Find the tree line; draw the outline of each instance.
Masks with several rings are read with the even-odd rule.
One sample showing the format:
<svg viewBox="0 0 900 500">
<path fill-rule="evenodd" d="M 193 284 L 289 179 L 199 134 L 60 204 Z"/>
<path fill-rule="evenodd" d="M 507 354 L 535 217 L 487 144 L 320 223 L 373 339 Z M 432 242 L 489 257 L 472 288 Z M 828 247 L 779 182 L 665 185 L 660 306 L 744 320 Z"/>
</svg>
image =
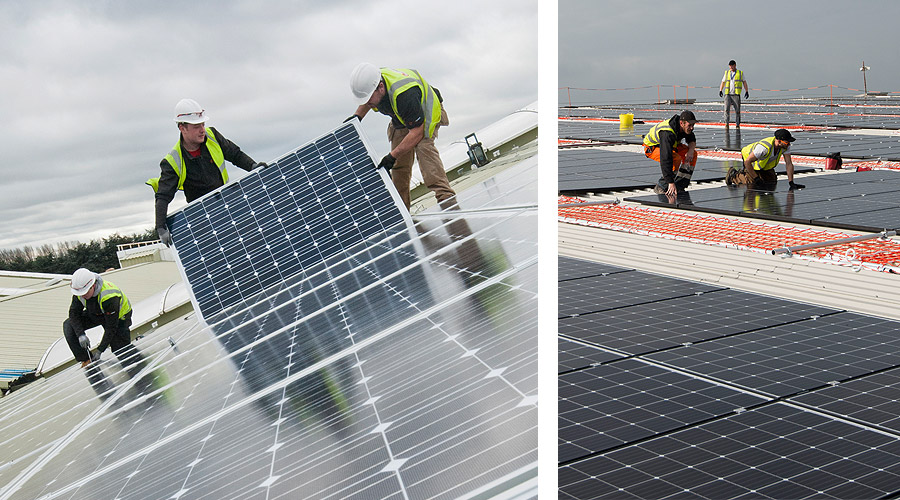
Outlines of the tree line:
<svg viewBox="0 0 900 500">
<path fill-rule="evenodd" d="M 95 272 L 102 272 L 110 268 L 117 268 L 119 265 L 116 253 L 118 245 L 123 244 L 157 240 L 157 234 L 153 228 L 141 234 L 123 235 L 114 234 L 106 238 L 93 240 L 87 243 L 77 242 L 65 242 L 54 244 L 46 244 L 38 246 L 26 246 L 15 249 L 0 249 L 0 270 L 10 271 L 70 274 L 82 266 Z"/>
</svg>

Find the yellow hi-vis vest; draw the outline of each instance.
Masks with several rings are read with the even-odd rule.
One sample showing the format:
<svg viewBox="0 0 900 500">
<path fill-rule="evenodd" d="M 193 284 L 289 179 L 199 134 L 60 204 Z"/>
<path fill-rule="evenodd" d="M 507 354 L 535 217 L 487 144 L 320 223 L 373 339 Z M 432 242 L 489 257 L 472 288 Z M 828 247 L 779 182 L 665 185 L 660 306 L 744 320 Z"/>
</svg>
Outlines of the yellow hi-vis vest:
<svg viewBox="0 0 900 500">
<path fill-rule="evenodd" d="M 677 135 L 673 128 L 669 124 L 669 119 L 662 121 L 651 128 L 649 132 L 644 136 L 643 142 L 644 146 L 659 146 L 660 143 L 659 136 L 660 131 L 668 131 L 676 135 L 677 139 Z"/>
<path fill-rule="evenodd" d="M 120 302 L 118 319 L 123 319 L 127 313 L 131 311 L 130 303 L 125 294 L 112 283 L 99 277 L 101 284 L 101 288 L 98 297 L 97 297 L 102 311 L 103 302 L 113 297 L 120 297 Z M 82 297 L 78 297 L 82 304 L 82 305 L 86 306 L 86 300 Z"/>
<path fill-rule="evenodd" d="M 751 144 L 742 148 L 742 158 L 745 159 L 749 157 L 755 147 L 759 144 L 765 146 L 766 150 L 762 158 L 757 158 L 757 161 L 753 162 L 753 166 L 754 170 L 769 170 L 775 168 L 778 164 L 784 151 L 774 146 L 775 137 L 773 136 Z"/>
<path fill-rule="evenodd" d="M 726 79 L 726 84 L 724 89 L 726 94 L 740 94 L 742 89 L 743 84 L 742 79 L 743 81 L 742 71 L 736 69 L 731 79 Z"/>
<path fill-rule="evenodd" d="M 228 183 L 228 175 L 227 170 L 224 164 L 224 155 L 222 150 L 216 139 L 214 134 L 210 128 L 206 128 L 206 145 L 214 162 L 219 169 L 223 180 L 223 184 Z M 172 150 L 164 157 L 178 175 L 179 179 L 177 190 L 182 190 L 186 175 L 180 142 L 181 142 L 181 137 L 179 133 L 179 138 Z M 145 183 L 153 188 L 154 192 L 158 192 L 158 187 L 159 177 L 147 179 Z"/>
<path fill-rule="evenodd" d="M 396 98 L 404 91 L 416 85 L 422 92 L 421 102 L 424 118 L 424 137 L 429 138 L 433 137 L 434 131 L 441 119 L 441 104 L 433 89 L 420 75 L 416 70 L 408 69 L 402 69 L 380 68 L 381 73 L 386 85 L 386 89 L 395 117 L 405 126 L 407 125 L 400 116 L 398 112 Z"/>
</svg>

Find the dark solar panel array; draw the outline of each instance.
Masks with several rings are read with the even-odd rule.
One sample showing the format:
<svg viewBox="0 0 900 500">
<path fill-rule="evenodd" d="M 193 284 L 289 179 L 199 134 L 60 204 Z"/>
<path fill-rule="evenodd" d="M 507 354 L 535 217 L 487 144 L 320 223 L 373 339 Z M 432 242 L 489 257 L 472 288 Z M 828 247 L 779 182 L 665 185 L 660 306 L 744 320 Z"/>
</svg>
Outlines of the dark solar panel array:
<svg viewBox="0 0 900 500">
<path fill-rule="evenodd" d="M 841 101 L 813 103 L 763 102 L 752 99 L 742 100 L 741 107 L 742 123 L 761 123 L 788 126 L 817 126 L 900 130 L 900 104 L 875 104 L 871 101 L 865 102 Z M 563 107 L 559 109 L 559 116 L 572 117 L 605 118 L 618 119 L 619 114 L 633 113 L 636 120 L 655 120 L 666 119 L 686 109 L 692 111 L 700 121 L 720 123 L 724 121 L 724 106 L 722 101 L 707 100 L 688 105 L 656 105 L 604 106 L 572 108 Z M 733 110 L 730 117 L 733 124 L 734 116 Z"/>
<path fill-rule="evenodd" d="M 631 305 L 652 302 L 662 299 L 692 295 L 722 289 L 721 287 L 633 271 L 594 276 L 558 282 L 559 310 L 559 317 L 567 317 L 581 315 Z"/>
<path fill-rule="evenodd" d="M 572 290 L 560 295 L 560 310 L 586 310 L 584 295 L 612 307 L 559 320 L 560 354 L 559 396 L 559 497 L 569 499 L 606 498 L 880 498 L 900 493 L 900 365 L 900 322 L 729 289 L 710 290 L 699 294 L 655 294 L 642 303 L 617 302 L 619 296 L 637 296 L 645 291 L 666 289 L 669 279 L 633 270 L 647 279 L 612 280 L 632 272 L 595 276 L 581 297 Z M 570 269 L 579 262 L 560 256 L 560 264 Z M 559 285 L 580 282 L 575 278 Z"/>
<path fill-rule="evenodd" d="M 715 499 L 761 498 L 774 499 L 825 498 L 838 499 L 878 499 L 897 492 L 900 487 L 900 442 L 897 438 L 782 403 L 771 405 L 733 415 L 603 454 L 559 468 L 560 499 L 643 499 L 682 498 Z"/>
<path fill-rule="evenodd" d="M 640 189 L 654 186 L 661 177 L 660 164 L 648 158 L 642 153 L 623 151 L 612 151 L 602 148 L 564 149 L 558 152 L 558 189 L 562 192 L 612 191 Z M 723 181 L 729 168 L 740 164 L 736 161 L 722 161 L 703 158 L 698 158 L 692 178 L 692 182 L 715 181 Z M 813 170 L 808 168 L 796 168 L 797 172 Z M 784 166 L 779 164 L 778 171 L 784 171 Z"/>
<path fill-rule="evenodd" d="M 630 269 L 612 265 L 579 259 L 565 258 L 558 259 L 558 280 L 563 281 L 618 272 L 629 271 Z"/>
<path fill-rule="evenodd" d="M 731 187 L 724 186 L 699 190 L 689 190 L 672 204 L 665 196 L 655 194 L 626 198 L 627 200 L 649 205 L 675 207 L 682 209 L 783 221 L 837 228 L 874 232 L 900 228 L 900 172 L 888 170 L 841 172 L 826 176 L 806 177 L 800 180 L 806 188 L 798 190 L 791 190 L 782 176 L 774 191 L 764 191 L 749 189 L 745 186 Z"/>
<path fill-rule="evenodd" d="M 790 132 L 797 140 L 791 145 L 792 153 L 796 155 L 823 156 L 840 151 L 842 158 L 867 159 L 900 160 L 900 141 L 895 137 L 857 133 L 825 131 L 800 131 Z M 610 122 L 570 122 L 562 119 L 558 126 L 559 138 L 576 139 L 617 143 L 642 144 L 642 138 L 654 124 L 638 124 L 631 128 L 622 129 L 618 123 Z M 742 147 L 774 135 L 775 126 L 768 129 L 752 127 L 744 127 L 740 130 L 730 130 L 726 132 L 722 127 L 700 126 L 694 128 L 698 148 L 705 149 L 716 148 L 733 151 L 740 151 Z"/>
</svg>

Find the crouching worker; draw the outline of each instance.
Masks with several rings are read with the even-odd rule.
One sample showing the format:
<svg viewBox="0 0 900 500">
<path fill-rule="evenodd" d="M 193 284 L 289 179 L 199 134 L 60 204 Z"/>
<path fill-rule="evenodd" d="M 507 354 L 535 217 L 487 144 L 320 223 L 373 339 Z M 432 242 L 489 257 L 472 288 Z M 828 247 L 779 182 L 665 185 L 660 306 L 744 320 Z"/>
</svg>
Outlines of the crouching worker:
<svg viewBox="0 0 900 500">
<path fill-rule="evenodd" d="M 693 132 L 694 126 L 697 121 L 694 114 L 690 111 L 685 111 L 667 120 L 663 121 L 651 128 L 643 140 L 644 152 L 647 157 L 659 162 L 662 175 L 654 189 L 657 194 L 666 194 L 670 196 L 675 196 L 677 192 L 683 192 L 688 186 L 697 161 L 696 146 L 696 139 Z"/>
<path fill-rule="evenodd" d="M 81 367 L 88 367 L 92 361 L 99 360 L 100 354 L 110 346 L 123 365 L 130 364 L 130 358 L 136 354 L 131 342 L 131 306 L 125 294 L 112 283 L 85 268 L 80 268 L 73 275 L 71 282 L 73 296 L 67 320 L 63 323 L 64 336 L 76 360 L 81 362 Z M 86 329 L 102 325 L 104 332 L 95 354 L 89 350 L 89 343 L 85 334 Z"/>
</svg>

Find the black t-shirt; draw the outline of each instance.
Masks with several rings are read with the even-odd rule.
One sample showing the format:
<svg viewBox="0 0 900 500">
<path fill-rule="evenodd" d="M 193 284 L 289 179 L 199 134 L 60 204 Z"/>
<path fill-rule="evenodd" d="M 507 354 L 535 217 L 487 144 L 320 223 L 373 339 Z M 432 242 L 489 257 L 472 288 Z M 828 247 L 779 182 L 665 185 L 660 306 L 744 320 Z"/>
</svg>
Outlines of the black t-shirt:
<svg viewBox="0 0 900 500">
<path fill-rule="evenodd" d="M 401 123 L 394 113 L 389 95 L 386 93 L 377 106 L 379 112 L 392 118 L 392 122 L 395 128 L 407 128 L 411 129 L 421 126 L 424 122 L 424 111 L 422 107 L 422 92 L 418 86 L 414 86 L 397 95 L 397 112 L 405 124 Z M 440 101 L 442 101 L 439 91 L 435 88 L 432 88 Z"/>
</svg>

